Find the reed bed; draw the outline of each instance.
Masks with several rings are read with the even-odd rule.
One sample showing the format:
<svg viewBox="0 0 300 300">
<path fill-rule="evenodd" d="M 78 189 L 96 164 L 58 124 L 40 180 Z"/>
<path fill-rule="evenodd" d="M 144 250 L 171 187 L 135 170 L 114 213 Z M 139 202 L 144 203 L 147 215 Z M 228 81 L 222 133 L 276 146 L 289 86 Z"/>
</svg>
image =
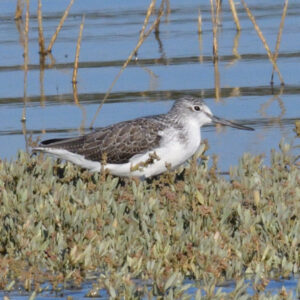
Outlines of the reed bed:
<svg viewBox="0 0 300 300">
<path fill-rule="evenodd" d="M 230 8 L 232 12 L 232 14 L 236 27 L 237 31 L 240 31 L 241 29 L 241 28 L 238 16 L 236 9 L 234 0 L 229 0 Z"/>
<path fill-rule="evenodd" d="M 244 0 L 241 0 L 242 3 L 247 13 L 249 18 L 253 24 L 254 27 L 266 50 L 267 51 L 268 57 L 273 66 L 274 69 L 277 73 L 282 86 L 283 84 L 284 86 L 284 81 L 276 62 L 264 36 L 257 23 L 251 11 Z"/>
<path fill-rule="evenodd" d="M 23 98 L 24 104 L 21 121 L 24 122 L 26 121 L 26 115 L 27 95 L 27 90 L 28 70 L 29 57 L 28 48 L 28 44 L 29 24 L 29 0 L 26 0 L 26 10 L 25 19 L 24 38 L 24 83 L 23 81 L 24 87 L 24 91 Z"/>
<path fill-rule="evenodd" d="M 55 32 L 51 38 L 51 39 L 47 48 L 47 51 L 48 53 L 52 51 L 52 48 L 62 27 L 66 18 L 67 18 L 69 12 L 74 2 L 74 0 L 70 0 L 70 2 L 63 15 L 57 27 Z"/>
<path fill-rule="evenodd" d="M 288 0 L 285 0 L 280 24 L 277 37 L 275 50 L 274 55 L 274 61 L 276 61 L 278 56 L 280 43 L 281 42 L 282 32 L 283 31 L 284 23 L 287 11 L 288 5 Z M 274 66 L 273 66 L 271 78 L 271 85 L 275 84 L 274 83 Z"/>
<path fill-rule="evenodd" d="M 43 31 L 42 14 L 42 5 L 41 0 L 39 0 L 38 3 L 37 17 L 38 19 L 38 26 L 39 40 L 38 38 L 39 44 L 39 52 L 41 56 L 44 56 L 47 52 L 45 50 L 45 45 Z"/>
<path fill-rule="evenodd" d="M 210 0 L 211 10 L 211 17 L 213 32 L 213 55 L 214 73 L 215 93 L 215 97 L 216 101 L 220 101 L 221 96 L 220 79 L 219 67 L 218 63 L 219 59 L 218 50 L 218 25 L 220 21 L 219 16 L 221 8 L 221 1 L 217 0 L 215 0 L 215 6 L 214 4 L 214 0 Z"/>
<path fill-rule="evenodd" d="M 84 25 L 85 17 L 85 15 L 83 15 L 82 20 L 80 27 L 77 41 L 75 57 L 74 64 L 72 80 L 73 97 L 75 104 L 79 107 L 82 112 L 82 119 L 81 123 L 79 127 L 79 133 L 84 134 L 85 125 L 86 117 L 86 111 L 85 107 L 80 104 L 78 93 L 77 84 L 77 78 L 78 70 L 79 56 L 81 43 Z"/>
<path fill-rule="evenodd" d="M 199 50 L 199 61 L 202 65 L 203 61 L 203 49 L 202 32 L 202 20 L 201 11 L 199 7 L 198 16 L 198 34 Z"/>
<path fill-rule="evenodd" d="M 198 16 L 198 32 L 197 30 L 198 34 L 200 34 L 202 33 L 202 20 L 201 11 L 199 7 Z"/>
<path fill-rule="evenodd" d="M 78 66 L 79 58 L 80 48 L 82 37 L 82 32 L 83 32 L 85 16 L 84 17 L 83 15 L 82 20 L 80 27 L 77 43 L 76 48 L 76 52 L 75 56 L 73 72 L 72 81 L 73 85 L 76 84 L 77 84 L 77 80 Z"/>
<path fill-rule="evenodd" d="M 210 0 L 211 8 L 211 18 L 213 30 L 212 29 L 213 35 L 213 60 L 214 62 L 218 60 L 218 42 L 217 33 L 217 29 L 218 23 L 217 25 L 216 10 L 214 4 L 214 0 Z"/>
<path fill-rule="evenodd" d="M 88 279 L 93 279 L 95 283 L 87 296 L 94 297 L 105 292 L 112 298 L 139 299 L 143 297 L 186 299 L 191 297 L 186 291 L 194 286 L 196 299 L 249 299 L 247 288 L 252 285 L 255 299 L 292 299 L 292 295 L 282 289 L 281 294 L 272 296 L 265 292 L 269 279 L 287 278 L 298 273 L 300 268 L 299 232 L 300 222 L 297 217 L 300 213 L 300 172 L 298 158 L 291 155 L 289 146 L 281 142 L 279 151 L 272 150 L 270 166 L 264 165 L 263 155 L 254 157 L 246 154 L 241 158 L 238 166 L 232 168 L 227 178 L 219 176 L 217 162 L 209 169 L 207 158 L 203 156 L 200 164 L 197 156 L 183 168 L 148 181 L 116 178 L 108 174 L 91 174 L 70 164 L 63 164 L 40 155 L 32 158 L 20 151 L 17 161 L 0 161 L 0 215 L 4 225 L 0 227 L 0 288 L 8 292 L 19 288 L 34 297 L 45 291 L 43 282 L 51 283 L 53 290 L 60 291 L 62 284 L 66 287 L 73 285 L 80 286 Z M 91 127 L 118 79 L 151 33 L 158 33 L 161 19 L 167 9 L 166 18 L 171 12 L 169 1 L 161 1 L 156 17 L 150 26 L 150 17 L 154 14 L 156 1 L 152 0 L 147 10 L 137 43 L 107 91 L 92 120 Z M 221 23 L 221 1 L 210 0 L 213 37 L 213 53 L 216 100 L 221 98 L 217 28 Z M 285 2 L 274 55 L 270 50 L 264 37 L 246 3 L 242 0 L 245 9 L 267 51 L 270 60 L 283 85 L 283 80 L 276 63 L 288 1 Z M 43 34 L 41 0 L 38 5 L 39 47 L 41 56 L 51 55 L 52 48 L 74 1 L 71 0 L 46 50 Z M 27 0 L 24 36 L 24 107 L 22 121 L 26 120 L 28 58 L 29 0 Z M 78 61 L 84 21 L 83 17 L 78 37 L 72 82 L 74 101 L 82 109 L 83 119 L 80 129 L 84 132 L 85 109 L 80 105 L 77 88 Z M 240 59 L 237 49 L 241 28 L 233 1 L 229 1 L 233 17 L 238 31 L 233 49 L 236 59 Z M 237 286 L 229 295 L 219 290 L 217 286 L 229 280 L 235 280 Z M 262 113 L 275 100 L 284 108 L 280 95 L 272 97 L 262 109 Z M 199 9 L 198 24 L 199 43 L 201 46 L 202 19 Z M 17 1 L 16 18 L 22 16 L 21 2 Z M 241 92 L 238 88 L 233 90 L 234 97 Z M 296 122 L 295 130 L 298 135 L 300 125 Z M 246 282 L 246 278 L 252 278 L 251 284 Z M 188 277 L 194 283 L 185 283 Z M 297 292 L 300 296 L 300 280 Z M 43 77 L 41 67 L 41 83 Z"/>
<path fill-rule="evenodd" d="M 18 0 L 17 3 L 15 13 L 15 20 L 18 20 L 22 18 L 24 3 L 22 0 Z"/>
<path fill-rule="evenodd" d="M 146 28 L 149 22 L 149 19 L 155 7 L 156 0 L 152 0 L 147 10 L 143 25 L 139 36 L 139 39 L 134 49 L 132 50 L 127 59 L 124 63 L 122 67 L 114 79 L 97 109 L 90 125 L 90 128 L 93 128 L 94 123 L 101 109 L 105 102 L 108 98 L 114 86 L 123 72 L 126 68 L 133 57 L 137 55 L 137 52 L 147 38 L 153 31 L 154 30 L 159 30 L 157 29 L 160 23 L 160 20 L 164 13 L 164 0 L 162 0 L 158 14 L 156 18 L 153 22 L 149 29 L 146 32 Z"/>
<path fill-rule="evenodd" d="M 251 284 L 257 299 L 279 299 L 263 297 L 269 278 L 288 278 L 299 271 L 300 263 L 299 240 L 300 188 L 300 168 L 295 163 L 295 158 L 290 153 L 290 146 L 282 143 L 279 151 L 271 151 L 271 166 L 264 165 L 262 156 L 253 157 L 246 153 L 241 159 L 238 166 L 232 168 L 228 179 L 218 175 L 218 165 L 208 168 L 205 155 L 200 165 L 196 156 L 185 168 L 149 181 L 140 181 L 136 179 L 122 179 L 103 174 L 91 174 L 70 164 L 63 164 L 41 156 L 31 158 L 21 151 L 17 160 L 12 162 L 0 161 L 0 215 L 4 225 L 0 227 L 0 266 L 1 270 L 0 287 L 9 291 L 17 288 L 36 295 L 44 291 L 43 282 L 51 283 L 54 290 L 60 291 L 62 282 L 66 288 L 70 284 L 78 286 L 93 277 L 94 284 L 89 295 L 98 296 L 105 291 L 110 297 L 127 298 L 158 297 L 167 296 L 176 299 L 190 299 L 191 295 L 185 293 L 189 288 L 195 287 L 196 300 L 204 290 L 208 295 L 202 299 L 221 299 L 225 297 L 240 299 L 249 299 L 246 289 Z M 216 287 L 227 280 L 234 280 L 238 283 L 233 291 L 227 295 Z M 247 276 L 252 279 L 252 284 L 244 281 Z M 193 283 L 184 282 L 186 278 L 192 279 Z M 287 292 L 286 299 L 293 299 Z"/>
</svg>

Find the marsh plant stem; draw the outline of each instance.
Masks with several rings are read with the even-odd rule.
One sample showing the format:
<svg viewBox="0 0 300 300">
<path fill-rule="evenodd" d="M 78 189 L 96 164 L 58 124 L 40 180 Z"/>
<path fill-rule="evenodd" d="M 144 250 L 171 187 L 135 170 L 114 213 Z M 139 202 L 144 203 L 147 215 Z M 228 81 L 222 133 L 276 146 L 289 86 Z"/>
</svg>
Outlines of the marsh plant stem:
<svg viewBox="0 0 300 300">
<path fill-rule="evenodd" d="M 279 77 L 282 86 L 283 84 L 284 86 L 284 81 L 282 76 L 277 65 L 272 53 L 267 43 L 265 38 L 264 38 L 263 34 L 258 25 L 256 22 L 255 18 L 250 10 L 244 0 L 241 0 L 242 3 L 247 13 L 249 18 L 253 24 L 255 29 L 265 48 L 267 52 L 269 59 L 272 64 L 274 69 L 277 73 Z"/>
<path fill-rule="evenodd" d="M 236 9 L 235 5 L 234 0 L 229 0 L 229 2 L 233 18 L 236 25 L 236 30 L 239 31 L 241 30 L 241 28 L 239 20 Z"/>
<path fill-rule="evenodd" d="M 277 61 L 278 54 L 279 52 L 279 48 L 281 40 L 283 28 L 288 6 L 288 0 L 286 0 L 284 4 L 281 20 L 277 37 L 276 45 L 275 50 L 275 52 L 273 56 L 275 61 Z M 271 78 L 271 85 L 275 84 L 274 83 L 273 78 L 274 80 L 274 66 L 273 66 Z"/>
<path fill-rule="evenodd" d="M 81 44 L 83 28 L 84 28 L 85 15 L 83 15 L 82 20 L 80 27 L 77 43 L 76 47 L 76 51 L 74 65 L 72 80 L 73 85 L 74 84 L 77 84 L 78 65 L 79 59 L 80 48 Z"/>
<path fill-rule="evenodd" d="M 148 30 L 145 32 L 149 19 L 155 5 L 156 0 L 152 0 L 148 8 L 144 22 L 139 39 L 136 46 L 135 47 L 131 52 L 127 59 L 113 81 L 106 93 L 102 101 L 99 105 L 96 112 L 90 125 L 90 128 L 93 128 L 94 123 L 103 105 L 109 96 L 114 86 L 121 75 L 128 65 L 129 63 L 136 54 L 138 50 L 153 30 L 157 27 L 164 12 L 164 10 L 160 10 L 158 15 L 157 17 Z"/>
<path fill-rule="evenodd" d="M 67 17 L 72 5 L 73 5 L 74 1 L 75 0 L 71 0 L 62 17 L 58 25 L 54 34 L 53 35 L 47 48 L 47 52 L 51 52 L 52 50 L 52 48 L 61 29 L 63 25 L 65 20 Z"/>
<path fill-rule="evenodd" d="M 42 14 L 42 5 L 41 0 L 38 0 L 38 8 L 37 12 L 38 24 L 39 42 L 39 51 L 40 55 L 45 55 L 45 47 L 43 31 Z"/>
<path fill-rule="evenodd" d="M 27 85 L 28 65 L 28 43 L 29 23 L 29 0 L 27 0 L 26 3 L 26 8 L 25 23 L 24 34 L 25 38 L 24 45 L 24 97 L 23 95 L 24 106 L 23 108 L 21 121 L 24 122 L 26 121 L 26 115 L 27 95 Z"/>
</svg>

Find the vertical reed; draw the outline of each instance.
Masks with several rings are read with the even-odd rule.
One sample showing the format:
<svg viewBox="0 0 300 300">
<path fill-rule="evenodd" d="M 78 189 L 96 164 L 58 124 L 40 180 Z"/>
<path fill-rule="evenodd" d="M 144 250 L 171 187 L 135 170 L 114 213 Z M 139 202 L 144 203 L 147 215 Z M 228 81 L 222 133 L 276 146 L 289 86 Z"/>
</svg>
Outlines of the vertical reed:
<svg viewBox="0 0 300 300">
<path fill-rule="evenodd" d="M 169 17 L 171 13 L 171 11 L 170 0 L 166 0 L 166 21 L 168 22 L 169 21 Z"/>
<path fill-rule="evenodd" d="M 239 31 L 241 30 L 241 28 L 239 20 L 236 9 L 235 5 L 234 0 L 229 0 L 229 2 L 233 18 L 236 25 L 236 30 Z"/>
<path fill-rule="evenodd" d="M 231 61 L 227 64 L 227 66 L 231 66 L 231 65 L 235 64 L 235 62 L 239 60 L 240 58 L 241 60 L 241 56 L 238 52 L 239 39 L 240 37 L 241 31 L 236 31 L 235 37 L 234 38 L 232 51 L 233 57 Z"/>
<path fill-rule="evenodd" d="M 164 10 L 164 8 L 165 0 L 161 0 L 161 2 L 159 10 L 157 14 L 158 15 L 162 15 Z M 159 19 L 155 27 L 155 33 L 158 33 L 159 32 L 160 18 Z"/>
<path fill-rule="evenodd" d="M 201 11 L 199 7 L 198 16 L 198 32 L 197 30 L 198 34 L 200 34 L 202 33 L 202 20 Z"/>
<path fill-rule="evenodd" d="M 16 26 L 19 36 L 19 42 L 24 49 L 25 38 L 24 35 L 23 23 L 21 19 L 16 19 L 15 22 Z"/>
<path fill-rule="evenodd" d="M 120 70 L 113 81 L 106 93 L 102 101 L 99 105 L 96 112 L 90 125 L 90 128 L 92 128 L 97 116 L 112 90 L 112 89 L 119 78 L 128 65 L 131 60 L 146 39 L 150 34 L 157 26 L 157 24 L 159 24 L 161 18 L 164 13 L 164 10 L 159 10 L 159 12 L 155 20 L 147 31 L 146 32 L 146 27 L 148 23 L 150 15 L 152 14 L 153 9 L 155 5 L 156 0 L 152 0 L 147 10 L 147 11 L 142 29 L 137 44 L 130 54 Z"/>
<path fill-rule="evenodd" d="M 217 59 L 214 63 L 214 77 L 215 91 L 215 95 L 216 101 L 219 101 L 221 97 L 220 80 L 220 76 L 218 64 L 218 60 Z"/>
<path fill-rule="evenodd" d="M 15 15 L 14 19 L 17 20 L 21 19 L 22 17 L 23 10 L 24 4 L 22 0 L 18 0 L 17 3 L 15 14 Z"/>
<path fill-rule="evenodd" d="M 42 5 L 41 0 L 38 0 L 37 19 L 38 17 L 38 32 L 39 36 L 38 40 L 39 44 L 40 64 L 40 72 L 39 76 L 40 86 L 40 100 L 41 106 L 44 106 L 45 102 L 44 82 L 45 64 L 45 60 L 47 52 L 45 50 L 45 46 L 43 30 L 42 15 Z"/>
<path fill-rule="evenodd" d="M 24 45 L 24 97 L 23 102 L 24 100 L 24 104 L 21 121 L 24 122 L 26 121 L 26 115 L 27 95 L 27 87 L 28 67 L 28 43 L 29 23 L 29 0 L 26 0 L 26 12 L 25 19 L 24 38 L 25 36 Z"/>
<path fill-rule="evenodd" d="M 197 32 L 198 32 L 199 50 L 200 53 L 199 58 L 199 62 L 202 63 L 203 63 L 203 56 L 202 52 L 203 48 L 202 37 L 202 22 L 201 11 L 199 7 L 198 18 L 198 28 Z"/>
<path fill-rule="evenodd" d="M 218 58 L 219 60 L 218 53 L 218 48 L 217 29 L 217 21 L 216 16 L 218 9 L 221 9 L 217 7 L 221 5 L 220 4 L 219 0 L 217 0 L 216 7 L 217 5 L 216 9 L 217 11 L 215 11 L 214 4 L 213 0 L 210 0 L 211 8 L 211 16 L 213 31 L 213 53 L 214 73 L 215 92 L 215 96 L 217 102 L 220 98 L 220 78 L 218 64 Z"/>
<path fill-rule="evenodd" d="M 55 41 L 61 29 L 66 18 L 67 17 L 72 5 L 73 5 L 74 1 L 75 0 L 70 0 L 70 2 L 63 15 L 58 25 L 54 34 L 53 35 L 47 48 L 47 52 L 51 52 Z"/>
<path fill-rule="evenodd" d="M 213 61 L 219 60 L 218 59 L 218 48 L 217 31 L 217 24 L 216 20 L 214 4 L 213 1 L 215 0 L 210 0 L 211 8 L 211 16 L 213 31 Z"/>
<path fill-rule="evenodd" d="M 277 61 L 278 54 L 279 52 L 279 48 L 281 40 L 283 28 L 288 6 L 288 0 L 285 0 L 285 1 L 282 14 L 281 20 L 277 37 L 276 45 L 275 50 L 274 56 L 273 56 L 275 61 Z M 270 82 L 272 86 L 274 83 L 273 78 L 274 80 L 274 66 L 273 66 L 271 78 L 271 80 Z"/>
<path fill-rule="evenodd" d="M 82 119 L 81 124 L 79 128 L 79 130 L 83 135 L 84 131 L 86 118 L 86 112 L 85 107 L 81 105 L 79 100 L 77 86 L 77 82 L 78 66 L 80 49 L 82 37 L 83 29 L 84 27 L 85 15 L 82 16 L 82 21 L 80 26 L 78 38 L 76 47 L 76 51 L 74 65 L 72 80 L 73 94 L 74 101 L 77 106 L 81 109 L 82 113 Z"/>
<path fill-rule="evenodd" d="M 216 25 L 219 26 L 221 25 L 220 15 L 222 6 L 222 0 L 215 0 L 216 7 L 215 12 L 215 17 Z"/>
<path fill-rule="evenodd" d="M 266 117 L 272 121 L 280 124 L 281 126 L 282 124 L 282 118 L 285 114 L 286 113 L 286 109 L 282 100 L 281 97 L 284 91 L 284 86 L 281 86 L 279 92 L 278 92 L 269 99 L 268 100 L 268 101 L 262 104 L 259 110 L 260 114 L 264 117 L 266 118 Z M 278 105 L 280 109 L 280 114 L 277 116 L 270 118 L 266 111 L 275 100 L 278 102 Z"/>
<path fill-rule="evenodd" d="M 41 106 L 44 106 L 45 104 L 45 99 L 44 82 L 45 64 L 45 56 L 41 56 L 40 59 L 40 73 L 39 77 L 40 85 L 40 102 Z"/>
<path fill-rule="evenodd" d="M 249 18 L 253 24 L 255 29 L 265 48 L 267 52 L 268 56 L 269 59 L 272 64 L 274 69 L 277 73 L 279 77 L 282 86 L 284 83 L 283 79 L 276 62 L 274 59 L 270 49 L 257 23 L 256 22 L 255 18 L 252 13 L 251 11 L 246 4 L 244 0 L 241 0 L 242 3 L 247 13 Z"/>
<path fill-rule="evenodd" d="M 38 17 L 38 26 L 39 40 L 38 38 L 39 44 L 39 52 L 41 56 L 45 55 L 45 47 L 43 31 L 42 14 L 42 7 L 41 0 L 38 0 L 37 19 Z"/>
<path fill-rule="evenodd" d="M 72 83 L 75 84 L 77 83 L 78 64 L 79 58 L 80 48 L 82 36 L 83 29 L 84 25 L 85 17 L 83 14 L 82 21 L 80 27 L 77 43 L 76 47 L 76 51 L 74 65 L 72 80 Z"/>
</svg>

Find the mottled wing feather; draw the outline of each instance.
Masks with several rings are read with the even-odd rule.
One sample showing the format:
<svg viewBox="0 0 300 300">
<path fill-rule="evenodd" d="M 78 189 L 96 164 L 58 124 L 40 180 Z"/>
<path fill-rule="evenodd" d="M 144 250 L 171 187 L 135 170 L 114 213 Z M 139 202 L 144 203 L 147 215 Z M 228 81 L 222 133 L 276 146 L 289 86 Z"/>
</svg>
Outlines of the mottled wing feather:
<svg viewBox="0 0 300 300">
<path fill-rule="evenodd" d="M 164 125 L 154 118 L 141 118 L 135 120 L 118 123 L 108 127 L 99 129 L 93 132 L 76 138 L 64 139 L 52 142 L 46 141 L 41 143 L 42 147 L 58 148 L 67 150 L 71 152 L 83 155 L 87 159 L 94 161 L 103 161 L 104 154 L 108 163 L 120 164 L 128 162 L 133 156 L 145 152 L 158 146 L 160 142 L 161 138 L 159 131 L 163 129 Z"/>
</svg>

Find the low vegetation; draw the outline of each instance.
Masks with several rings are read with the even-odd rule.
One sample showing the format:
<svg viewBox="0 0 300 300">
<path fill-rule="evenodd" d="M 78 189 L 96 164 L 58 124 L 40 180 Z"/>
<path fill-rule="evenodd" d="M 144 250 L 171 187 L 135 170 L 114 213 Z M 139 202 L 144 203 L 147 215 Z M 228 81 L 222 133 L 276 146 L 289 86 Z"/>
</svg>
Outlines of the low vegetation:
<svg viewBox="0 0 300 300">
<path fill-rule="evenodd" d="M 70 164 L 64 164 L 42 156 L 30 158 L 28 154 L 20 152 L 17 160 L 13 162 L 1 161 L 0 166 L 0 213 L 2 222 L 0 226 L 0 289 L 12 290 L 20 286 L 26 291 L 42 292 L 41 283 L 46 282 L 51 283 L 53 289 L 70 284 L 79 286 L 93 276 L 95 284 L 89 295 L 94 296 L 105 291 L 112 297 L 139 298 L 143 296 L 164 295 L 179 299 L 192 296 L 185 291 L 192 286 L 185 282 L 193 282 L 197 299 L 205 294 L 208 299 L 221 299 L 224 295 L 216 286 L 227 280 L 235 280 L 237 284 L 230 297 L 247 297 L 245 278 L 250 276 L 258 300 L 261 296 L 270 278 L 278 279 L 288 277 L 299 272 L 300 260 L 300 170 L 294 158 L 289 152 L 289 145 L 280 144 L 280 152 L 272 151 L 270 166 L 264 165 L 262 156 L 253 157 L 246 154 L 241 158 L 238 166 L 230 170 L 230 176 L 219 176 L 216 164 L 208 169 L 205 158 L 199 162 L 196 156 L 184 170 L 166 174 L 150 181 L 141 181 L 137 179 L 120 179 L 107 174 L 91 174 Z"/>
</svg>

